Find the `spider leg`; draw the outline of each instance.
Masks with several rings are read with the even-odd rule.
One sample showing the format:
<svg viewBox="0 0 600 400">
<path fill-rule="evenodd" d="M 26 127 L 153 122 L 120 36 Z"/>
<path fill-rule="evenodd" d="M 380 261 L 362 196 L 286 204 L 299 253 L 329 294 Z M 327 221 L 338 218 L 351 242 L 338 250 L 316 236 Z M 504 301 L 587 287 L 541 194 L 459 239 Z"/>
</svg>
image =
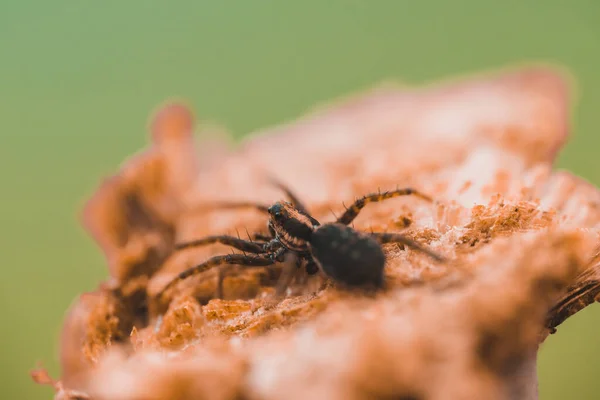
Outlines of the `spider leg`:
<svg viewBox="0 0 600 400">
<path fill-rule="evenodd" d="M 314 275 L 316 274 L 320 271 L 319 267 L 316 262 L 312 259 L 311 259 L 306 263 L 305 268 L 307 275 Z"/>
<path fill-rule="evenodd" d="M 299 285 L 304 286 L 308 280 L 309 275 L 306 268 L 306 262 L 303 267 L 299 268 L 299 270 L 295 277 L 296 279 L 296 283 Z"/>
<path fill-rule="evenodd" d="M 382 233 L 377 232 L 368 234 L 382 244 L 393 243 L 398 243 L 410 247 L 423 253 L 427 255 L 435 260 L 439 262 L 444 262 L 447 260 L 444 257 L 423 246 L 417 242 L 409 238 L 404 235 L 396 233 Z"/>
<path fill-rule="evenodd" d="M 269 180 L 272 185 L 283 191 L 294 206 L 297 209 L 304 213 L 308 214 L 307 208 L 305 206 L 299 198 L 285 185 L 279 181 L 274 178 L 270 178 Z"/>
<path fill-rule="evenodd" d="M 295 277 L 299 269 L 298 264 L 299 259 L 298 259 L 297 255 L 292 252 L 288 252 L 285 256 L 283 263 L 283 267 L 282 272 L 276 287 L 276 292 L 275 294 L 278 298 L 284 294 Z"/>
<path fill-rule="evenodd" d="M 202 263 L 181 272 L 164 287 L 157 295 L 158 298 L 177 283 L 191 276 L 196 275 L 212 268 L 224 265 L 238 265 L 248 267 L 257 267 L 273 265 L 280 259 L 284 249 L 281 249 L 274 253 L 264 255 L 248 256 L 240 254 L 232 254 L 215 256 Z"/>
<path fill-rule="evenodd" d="M 215 298 L 220 299 L 224 298 L 223 297 L 223 284 L 224 280 L 227 275 L 227 274 L 231 268 L 231 265 L 226 265 L 218 269 L 217 285 L 215 294 Z"/>
<path fill-rule="evenodd" d="M 254 208 L 263 213 L 268 213 L 269 206 L 264 204 L 242 201 L 231 201 L 233 202 L 224 201 L 208 205 L 201 208 L 222 209 Z M 269 181 L 272 185 L 283 191 L 294 206 L 301 211 L 308 214 L 308 212 L 306 208 L 296 195 L 284 184 L 274 178 L 270 178 Z"/>
<path fill-rule="evenodd" d="M 354 202 L 344 213 L 342 216 L 337 219 L 337 222 L 346 225 L 350 224 L 358 215 L 363 208 L 369 203 L 378 202 L 397 197 L 407 195 L 414 195 L 429 202 L 433 201 L 432 198 L 418 191 L 411 188 L 406 188 L 380 193 L 370 194 L 362 197 Z"/>
<path fill-rule="evenodd" d="M 255 241 L 268 242 L 272 240 L 273 238 L 273 236 L 258 233 L 253 235 L 252 240 Z"/>
<path fill-rule="evenodd" d="M 269 234 L 257 233 L 251 235 L 248 231 L 246 227 L 245 230 L 248 240 L 255 242 L 268 242 L 274 238 L 274 235 L 269 230 Z"/>
<path fill-rule="evenodd" d="M 268 213 L 269 206 L 262 204 L 258 203 L 241 201 L 239 202 L 233 201 L 231 202 L 225 201 L 219 202 L 204 206 L 203 208 L 218 209 L 227 209 L 250 208 L 254 208 L 259 211 L 264 213 Z"/>
<path fill-rule="evenodd" d="M 208 236 L 195 240 L 178 244 L 175 247 L 176 250 L 180 250 L 192 247 L 197 247 L 215 243 L 219 243 L 230 246 L 241 251 L 258 254 L 265 253 L 265 251 L 262 244 L 226 235 L 217 235 L 213 236 Z"/>
</svg>

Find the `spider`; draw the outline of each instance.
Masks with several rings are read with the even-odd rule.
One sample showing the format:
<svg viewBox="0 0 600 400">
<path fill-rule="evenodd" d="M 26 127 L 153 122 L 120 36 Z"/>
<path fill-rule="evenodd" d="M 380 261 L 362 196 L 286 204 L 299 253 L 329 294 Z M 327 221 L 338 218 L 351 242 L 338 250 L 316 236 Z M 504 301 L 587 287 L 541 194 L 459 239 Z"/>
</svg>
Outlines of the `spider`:
<svg viewBox="0 0 600 400">
<path fill-rule="evenodd" d="M 167 284 L 157 295 L 159 297 L 177 282 L 215 267 L 230 265 L 237 265 L 245 267 L 262 267 L 283 263 L 284 267 L 276 289 L 276 294 L 280 295 L 286 291 L 297 270 L 303 266 L 308 276 L 320 272 L 337 283 L 347 287 L 371 287 L 378 289 L 384 287 L 384 267 L 386 259 L 381 244 L 396 243 L 413 248 L 426 254 L 439 262 L 446 261 L 443 257 L 401 234 L 376 232 L 360 232 L 349 226 L 367 204 L 406 195 L 413 195 L 430 202 L 430 197 L 416 190 L 408 188 L 366 195 L 358 199 L 334 222 L 322 224 L 311 216 L 300 200 L 283 183 L 271 182 L 285 193 L 289 201 L 280 201 L 270 206 L 246 202 L 230 203 L 220 203 L 219 208 L 253 207 L 260 211 L 268 214 L 268 235 L 256 234 L 251 240 L 225 235 L 210 236 L 177 245 L 177 250 L 216 243 L 220 243 L 241 250 L 245 254 L 231 254 L 215 256 L 182 272 Z M 220 273 L 218 289 L 219 294 L 223 279 Z"/>
</svg>

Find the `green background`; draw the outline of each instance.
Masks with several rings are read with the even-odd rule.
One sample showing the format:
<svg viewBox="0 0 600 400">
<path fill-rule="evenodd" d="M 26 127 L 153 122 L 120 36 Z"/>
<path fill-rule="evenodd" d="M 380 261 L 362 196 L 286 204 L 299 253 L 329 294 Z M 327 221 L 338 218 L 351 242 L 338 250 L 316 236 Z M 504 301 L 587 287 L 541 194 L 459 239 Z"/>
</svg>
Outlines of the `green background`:
<svg viewBox="0 0 600 400">
<path fill-rule="evenodd" d="M 530 61 L 555 62 L 570 69 L 579 84 L 577 103 L 573 108 L 573 137 L 560 157 L 560 165 L 600 184 L 597 162 L 600 95 L 600 1 L 369 1 L 365 0 L 329 1 L 108 1 L 63 0 L 41 1 L 0 0 L 0 252 L 2 260 L 0 286 L 0 385 L 2 398 L 23 399 L 52 398 L 50 389 L 32 384 L 27 373 L 39 359 L 57 376 L 57 342 L 65 310 L 79 292 L 93 289 L 108 273 L 99 250 L 80 227 L 77 217 L 82 204 L 103 177 L 114 172 L 123 160 L 146 144 L 146 124 L 151 110 L 168 98 L 175 95 L 188 100 L 202 119 L 220 122 L 237 135 L 302 115 L 316 103 L 361 90 L 389 78 L 418 83 Z M 600 306 L 593 305 L 568 321 L 544 344 L 540 358 L 541 399 L 592 398 L 600 389 L 600 340 L 596 332 L 600 327 Z"/>
</svg>

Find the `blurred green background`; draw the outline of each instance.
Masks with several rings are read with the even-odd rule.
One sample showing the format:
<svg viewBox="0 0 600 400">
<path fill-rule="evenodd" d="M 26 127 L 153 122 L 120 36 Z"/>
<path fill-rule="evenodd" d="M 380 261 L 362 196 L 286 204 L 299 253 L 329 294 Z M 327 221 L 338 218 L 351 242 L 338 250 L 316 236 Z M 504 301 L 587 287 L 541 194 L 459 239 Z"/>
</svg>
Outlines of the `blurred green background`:
<svg viewBox="0 0 600 400">
<path fill-rule="evenodd" d="M 157 105 L 173 95 L 189 100 L 200 118 L 220 122 L 237 135 L 299 116 L 316 103 L 361 90 L 390 78 L 417 83 L 529 61 L 555 62 L 570 69 L 579 84 L 578 102 L 573 108 L 573 136 L 560 158 L 560 164 L 598 184 L 600 180 L 597 158 L 600 97 L 600 1 L 369 1 L 365 0 L 291 1 L 101 1 L 64 0 L 42 1 L 0 0 L 0 184 L 1 250 L 0 309 L 0 388 L 3 399 L 51 399 L 51 389 L 32 384 L 27 373 L 39 359 L 58 377 L 57 346 L 63 313 L 80 292 L 94 289 L 107 272 L 100 252 L 78 224 L 77 216 L 82 204 L 103 177 L 114 172 L 125 158 L 145 145 L 147 118 Z M 543 345 L 539 368 L 542 399 L 591 399 L 600 389 L 600 336 L 600 306 L 593 305 L 568 321 Z"/>
</svg>

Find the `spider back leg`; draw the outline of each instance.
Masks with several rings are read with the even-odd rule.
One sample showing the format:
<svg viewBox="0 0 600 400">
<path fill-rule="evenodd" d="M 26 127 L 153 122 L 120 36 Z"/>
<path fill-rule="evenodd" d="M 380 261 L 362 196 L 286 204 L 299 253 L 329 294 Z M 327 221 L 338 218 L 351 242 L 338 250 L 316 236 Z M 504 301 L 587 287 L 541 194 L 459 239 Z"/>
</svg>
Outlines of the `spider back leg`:
<svg viewBox="0 0 600 400">
<path fill-rule="evenodd" d="M 381 244 L 394 243 L 398 243 L 410 247 L 427 255 L 433 259 L 439 262 L 445 262 L 446 260 L 444 257 L 431 250 L 427 248 L 415 241 L 409 238 L 404 235 L 396 233 L 380 233 L 377 232 L 369 234 Z"/>
<path fill-rule="evenodd" d="M 370 203 L 379 202 L 396 197 L 408 195 L 413 195 L 427 201 L 432 202 L 432 198 L 412 188 L 405 188 L 381 193 L 370 194 L 362 197 L 357 200 L 345 211 L 343 215 L 338 218 L 337 222 L 346 225 L 350 224 L 358 215 L 365 206 Z"/>
<path fill-rule="evenodd" d="M 297 255 L 292 252 L 288 252 L 284 258 L 282 271 L 278 282 L 276 287 L 276 291 L 275 295 L 278 297 L 282 296 L 286 291 L 293 280 L 296 276 L 299 270 L 298 265 L 300 260 Z"/>
<path fill-rule="evenodd" d="M 263 242 L 267 242 L 271 241 L 274 237 L 274 235 L 270 234 L 271 235 L 260 234 L 262 233 L 257 233 L 252 236 L 252 241 Z"/>
</svg>

